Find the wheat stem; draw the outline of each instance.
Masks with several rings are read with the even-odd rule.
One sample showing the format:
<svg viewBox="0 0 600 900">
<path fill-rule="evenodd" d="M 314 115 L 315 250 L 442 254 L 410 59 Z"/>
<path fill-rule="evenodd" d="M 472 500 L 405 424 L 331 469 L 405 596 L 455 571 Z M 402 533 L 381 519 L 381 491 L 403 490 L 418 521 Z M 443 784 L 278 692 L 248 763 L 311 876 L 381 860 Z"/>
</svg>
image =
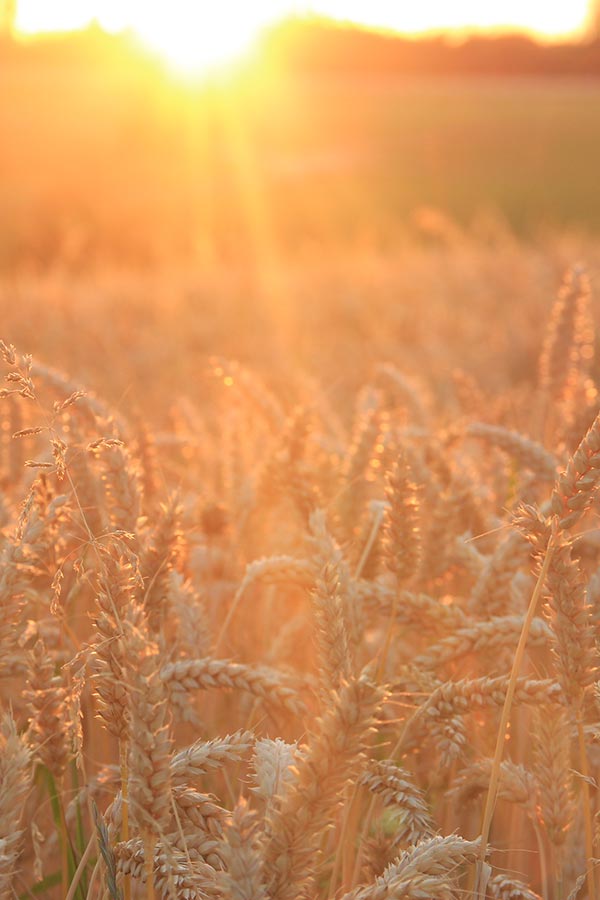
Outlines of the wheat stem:
<svg viewBox="0 0 600 900">
<path fill-rule="evenodd" d="M 122 814 L 121 837 L 124 842 L 129 841 L 129 830 L 128 773 L 128 743 L 126 739 L 121 739 L 119 743 L 120 776 L 122 800 Z M 125 873 L 123 883 L 124 900 L 131 900 L 131 878 L 129 873 Z"/>
<path fill-rule="evenodd" d="M 485 897 L 484 881 L 484 871 L 485 857 L 498 790 L 505 737 L 518 678 L 523 661 L 530 629 L 544 585 L 546 577 L 554 552 L 554 538 L 555 534 L 553 530 L 528 608 L 513 661 L 510 678 L 503 706 L 497 737 L 492 769 L 484 813 L 481 834 L 481 844 L 476 869 L 475 893 L 480 900 Z"/>
<path fill-rule="evenodd" d="M 151 832 L 144 830 L 142 833 L 142 837 L 144 852 L 144 857 L 146 873 L 146 900 L 155 900 L 154 871 L 154 863 L 155 839 Z"/>
<path fill-rule="evenodd" d="M 537 844 L 540 864 L 540 873 L 542 889 L 542 898 L 549 898 L 548 866 L 548 862 L 546 856 L 546 851 L 542 833 L 538 822 L 534 820 L 533 823 L 533 828 Z"/>
<path fill-rule="evenodd" d="M 589 786 L 590 778 L 582 716 L 581 711 L 577 718 L 577 729 L 581 771 L 583 776 L 582 781 L 584 816 L 587 879 L 589 900 L 595 900 L 595 877 L 593 859 L 593 826 Z"/>
<path fill-rule="evenodd" d="M 364 547 L 353 578 L 358 580 L 361 576 L 364 567 L 376 540 L 384 518 L 384 506 L 376 510 L 369 535 Z"/>
<path fill-rule="evenodd" d="M 67 893 L 65 896 L 65 900 L 73 900 L 77 891 L 78 886 L 89 861 L 95 846 L 96 840 L 96 832 L 93 831 L 85 850 L 80 860 Z"/>
</svg>

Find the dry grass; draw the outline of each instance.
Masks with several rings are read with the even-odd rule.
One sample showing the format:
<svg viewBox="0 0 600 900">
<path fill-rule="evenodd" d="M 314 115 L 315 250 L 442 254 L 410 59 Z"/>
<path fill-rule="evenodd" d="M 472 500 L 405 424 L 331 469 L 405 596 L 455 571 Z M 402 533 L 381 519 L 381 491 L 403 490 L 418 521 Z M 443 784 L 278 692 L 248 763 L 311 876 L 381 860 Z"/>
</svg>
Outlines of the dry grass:
<svg viewBox="0 0 600 900">
<path fill-rule="evenodd" d="M 504 900 L 595 896 L 598 847 L 600 547 L 597 528 L 600 432 L 592 299 L 586 272 L 574 268 L 554 305 L 551 285 L 573 248 L 569 239 L 529 249 L 497 235 L 495 241 L 412 248 L 405 271 L 381 255 L 358 255 L 349 272 L 289 268 L 289 296 L 247 312 L 236 287 L 201 310 L 183 290 L 169 302 L 151 291 L 144 306 L 116 304 L 118 281 L 80 313 L 62 283 L 21 281 L 24 304 L 8 308 L 2 355 L 5 381 L 0 408 L 0 653 L 0 897 L 222 898 L 226 900 L 443 900 L 468 895 Z M 502 302 L 511 292 L 523 302 L 508 311 Z M 320 274 L 320 302 L 308 300 Z"/>
</svg>

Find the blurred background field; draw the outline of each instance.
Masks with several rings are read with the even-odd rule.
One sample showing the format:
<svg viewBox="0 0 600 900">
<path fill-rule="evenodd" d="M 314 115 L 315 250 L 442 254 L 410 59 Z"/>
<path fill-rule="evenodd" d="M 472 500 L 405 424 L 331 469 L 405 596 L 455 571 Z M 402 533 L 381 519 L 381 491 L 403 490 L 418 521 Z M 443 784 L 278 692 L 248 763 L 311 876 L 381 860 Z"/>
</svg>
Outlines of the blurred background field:
<svg viewBox="0 0 600 900">
<path fill-rule="evenodd" d="M 401 359 L 404 371 L 427 379 L 445 395 L 454 367 L 469 369 L 493 391 L 501 384 L 528 383 L 540 336 L 536 324 L 547 312 L 566 268 L 581 258 L 588 264 L 593 286 L 599 258 L 600 198 L 596 168 L 600 157 L 600 45 L 596 4 L 589 4 L 580 32 L 556 38 L 506 31 L 430 33 L 417 37 L 314 18 L 289 19 L 266 30 L 245 53 L 216 69 L 189 72 L 129 31 L 110 35 L 96 23 L 80 31 L 23 34 L 15 26 L 17 5 L 5 2 L 0 52 L 0 291 L 7 338 L 100 391 L 111 401 L 164 413 L 173 397 L 198 391 L 210 354 L 241 360 L 293 397 L 298 372 L 315 373 L 343 398 L 369 376 L 369 366 L 383 359 Z M 497 352 L 497 365 L 488 366 L 490 348 Z"/>
<path fill-rule="evenodd" d="M 342 243 L 393 244 L 399 232 L 434 231 L 432 209 L 467 231 L 495 218 L 498 225 L 528 239 L 548 228 L 596 232 L 600 226 L 600 195 L 597 185 L 597 161 L 600 155 L 600 42 L 543 46 L 524 36 L 473 38 L 459 46 L 437 38 L 414 41 L 327 23 L 294 23 L 273 29 L 250 58 L 224 72 L 201 78 L 182 75 L 127 35 L 106 35 L 97 26 L 80 33 L 19 42 L 5 37 L 0 46 L 0 134 L 0 266 L 6 270 L 24 262 L 44 267 L 59 260 L 84 268 L 109 259 L 132 266 L 177 261 L 249 261 L 267 245 L 276 253 L 302 252 Z"/>
<path fill-rule="evenodd" d="M 104 79 L 89 71 L 78 77 L 60 70 L 45 75 L 44 91 L 17 71 L 2 110 L 1 132 L 12 137 L 2 144 L 0 164 L 8 182 L 2 194 L 5 259 L 29 246 L 48 256 L 60 243 L 87 245 L 130 258 L 213 249 L 236 255 L 257 211 L 284 246 L 385 234 L 408 223 L 423 206 L 435 207 L 465 226 L 482 214 L 495 212 L 519 233 L 530 233 L 538 226 L 578 225 L 596 230 L 600 225 L 596 164 L 600 154 L 600 82 L 488 79 L 474 83 L 463 77 L 415 79 L 358 76 L 194 91 L 173 84 L 149 95 L 146 81 Z"/>
</svg>

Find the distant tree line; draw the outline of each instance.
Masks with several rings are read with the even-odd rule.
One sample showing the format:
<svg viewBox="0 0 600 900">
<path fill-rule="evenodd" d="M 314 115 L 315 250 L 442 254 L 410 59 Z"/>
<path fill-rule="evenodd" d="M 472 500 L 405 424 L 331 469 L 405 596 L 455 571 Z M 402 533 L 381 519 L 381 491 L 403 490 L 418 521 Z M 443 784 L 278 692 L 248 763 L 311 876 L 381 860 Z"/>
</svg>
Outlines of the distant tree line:
<svg viewBox="0 0 600 900">
<path fill-rule="evenodd" d="M 289 21 L 271 30 L 264 38 L 263 51 L 269 59 L 288 70 L 304 73 L 324 74 L 423 75 L 515 75 L 519 76 L 552 75 L 593 76 L 600 75 L 600 29 L 590 29 L 590 35 L 586 41 L 554 44 L 540 44 L 528 36 L 519 34 L 472 36 L 460 42 L 441 36 L 413 39 L 389 33 L 322 21 Z"/>
<path fill-rule="evenodd" d="M 587 37 L 584 41 L 542 44 L 525 35 L 513 34 L 471 36 L 459 42 L 446 36 L 413 38 L 320 19 L 289 19 L 265 32 L 261 42 L 261 55 L 279 70 L 292 74 L 323 76 L 371 75 L 375 76 L 428 75 L 600 76 L 600 0 L 597 6 L 590 7 Z M 129 65 L 132 51 L 150 67 L 161 66 L 160 58 L 144 50 L 132 31 L 116 35 L 105 33 L 96 23 L 83 32 L 48 36 L 42 40 L 22 44 L 13 38 L 10 27 L 16 6 L 8 0 L 0 1 L 0 56 L 3 62 L 99 66 Z"/>
</svg>

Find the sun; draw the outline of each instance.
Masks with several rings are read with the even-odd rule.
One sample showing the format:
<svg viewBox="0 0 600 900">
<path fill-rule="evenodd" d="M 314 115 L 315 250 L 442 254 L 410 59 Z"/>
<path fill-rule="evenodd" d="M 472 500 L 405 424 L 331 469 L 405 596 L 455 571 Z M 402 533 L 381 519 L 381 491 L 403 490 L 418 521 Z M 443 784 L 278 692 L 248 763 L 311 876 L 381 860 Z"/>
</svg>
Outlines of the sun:
<svg viewBox="0 0 600 900">
<path fill-rule="evenodd" d="M 131 26 L 143 42 L 161 54 L 175 68 L 189 73 L 202 72 L 222 66 L 237 59 L 249 50 L 262 29 L 272 18 L 268 13 L 268 8 L 252 2 L 245 4 L 228 0 L 214 0 L 209 4 L 201 1 L 197 3 L 148 3 L 140 4 L 139 14 L 132 18 Z M 179 13 L 178 6 L 183 7 Z"/>
<path fill-rule="evenodd" d="M 117 32 L 126 29 L 133 31 L 146 46 L 162 55 L 173 68 L 192 74 L 205 72 L 232 62 L 248 51 L 262 30 L 280 16 L 282 7 L 280 0 L 250 0 L 243 2 L 236 0 L 172 0 L 168 3 L 143 0 L 104 0 L 100 3 L 89 0 L 57 0 L 51 4 L 46 0 L 22 0 L 18 7 L 17 28 L 23 34 L 80 28 L 94 21 L 108 31 Z"/>
</svg>

